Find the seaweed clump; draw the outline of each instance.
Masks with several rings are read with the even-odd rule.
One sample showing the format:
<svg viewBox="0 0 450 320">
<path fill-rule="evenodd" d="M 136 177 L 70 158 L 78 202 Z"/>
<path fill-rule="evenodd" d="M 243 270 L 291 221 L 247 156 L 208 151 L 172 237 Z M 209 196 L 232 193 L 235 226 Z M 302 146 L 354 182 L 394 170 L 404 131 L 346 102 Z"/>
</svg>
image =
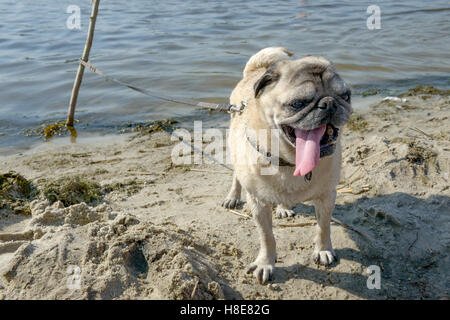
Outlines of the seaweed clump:
<svg viewBox="0 0 450 320">
<path fill-rule="evenodd" d="M 30 207 L 29 205 L 30 201 L 34 199 L 38 192 L 31 182 L 19 174 L 13 171 L 4 174 L 0 174 L 0 210 L 5 209 L 13 212 L 16 214 L 21 214 L 30 215 L 31 213 Z"/>
<path fill-rule="evenodd" d="M 436 157 L 437 156 L 436 152 L 430 150 L 418 145 L 414 142 L 410 142 L 408 145 L 408 151 L 406 156 L 406 160 L 412 164 L 415 164 L 420 165 L 427 161 L 432 159 Z"/>
<path fill-rule="evenodd" d="M 401 94 L 400 97 L 408 96 L 427 95 L 448 95 L 450 94 L 450 90 L 441 90 L 436 88 L 432 86 L 425 86 L 419 85 L 415 87 L 410 89 L 409 89 L 407 93 Z"/>
<path fill-rule="evenodd" d="M 366 97 L 376 95 L 380 92 L 376 89 L 370 89 L 372 90 L 368 90 L 361 93 L 362 97 Z"/>
<path fill-rule="evenodd" d="M 83 202 L 87 204 L 101 200 L 101 188 L 99 184 L 94 181 L 84 179 L 78 176 L 73 177 L 65 177 L 49 183 L 44 186 L 42 193 L 47 200 L 52 203 L 59 201 L 61 201 L 66 207 Z"/>
<path fill-rule="evenodd" d="M 60 122 L 58 123 L 50 124 L 43 129 L 43 135 L 46 140 L 49 140 L 55 136 L 61 136 L 70 133 L 71 138 L 76 139 L 77 135 L 76 129 L 72 126 L 67 126 L 65 122 Z"/>
<path fill-rule="evenodd" d="M 144 125 L 140 124 L 133 128 L 134 133 L 139 131 L 140 135 L 145 135 L 152 134 L 156 132 L 164 131 L 169 132 L 173 131 L 174 127 L 173 125 L 177 123 L 177 121 L 172 119 L 168 119 L 166 120 L 159 120 L 152 123 L 148 125 Z"/>
<path fill-rule="evenodd" d="M 103 187 L 103 192 L 108 193 L 115 191 L 120 191 L 124 192 L 128 195 L 126 196 L 131 196 L 138 193 L 142 188 L 142 183 L 139 182 L 135 180 L 127 180 L 129 181 L 121 182 L 117 182 L 110 184 L 108 184 Z"/>
<path fill-rule="evenodd" d="M 355 131 L 366 132 L 367 130 L 368 123 L 361 114 L 354 113 L 350 118 L 346 125 L 351 131 Z"/>
</svg>

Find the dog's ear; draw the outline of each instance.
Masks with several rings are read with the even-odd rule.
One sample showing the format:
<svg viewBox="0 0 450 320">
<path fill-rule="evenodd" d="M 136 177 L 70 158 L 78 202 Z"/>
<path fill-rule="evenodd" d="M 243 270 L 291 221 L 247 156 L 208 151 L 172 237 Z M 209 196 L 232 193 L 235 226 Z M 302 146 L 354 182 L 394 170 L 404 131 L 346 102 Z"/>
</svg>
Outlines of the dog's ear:
<svg viewBox="0 0 450 320">
<path fill-rule="evenodd" d="M 269 68 L 254 85 L 254 92 L 255 98 L 259 96 L 262 92 L 265 87 L 270 84 L 277 81 L 279 78 L 279 74 L 275 72 L 274 72 L 273 68 Z"/>
</svg>

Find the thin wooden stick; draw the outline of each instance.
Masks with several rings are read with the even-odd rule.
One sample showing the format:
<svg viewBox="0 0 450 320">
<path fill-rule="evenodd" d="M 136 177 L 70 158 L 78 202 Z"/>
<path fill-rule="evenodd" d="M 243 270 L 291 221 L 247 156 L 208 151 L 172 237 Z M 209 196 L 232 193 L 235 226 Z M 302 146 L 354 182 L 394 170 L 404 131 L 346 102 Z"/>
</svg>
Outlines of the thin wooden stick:
<svg viewBox="0 0 450 320">
<path fill-rule="evenodd" d="M 414 127 L 407 127 L 410 129 L 420 133 L 426 136 L 431 139 L 435 138 L 431 135 L 423 131 L 418 128 Z"/>
<path fill-rule="evenodd" d="M 229 212 L 242 217 L 249 218 L 247 219 L 251 218 L 249 215 L 243 214 L 237 211 L 229 209 L 228 212 Z"/>
<path fill-rule="evenodd" d="M 367 239 L 371 241 L 374 241 L 374 239 L 368 235 L 346 224 L 337 219 L 332 217 L 331 220 L 336 223 L 342 226 L 343 227 L 353 231 L 359 234 Z"/>
<path fill-rule="evenodd" d="M 359 234 L 365 238 L 371 241 L 374 241 L 374 239 L 368 235 L 348 225 L 333 217 L 330 220 L 342 226 L 343 227 L 353 231 Z M 289 224 L 279 224 L 276 226 L 283 227 L 300 227 L 314 225 L 317 223 L 313 222 L 303 222 L 305 223 Z M 236 215 L 247 218 L 247 219 L 252 217 L 246 215 L 234 210 L 228 209 L 227 211 Z"/>
<path fill-rule="evenodd" d="M 125 172 L 129 174 L 140 175 L 163 175 L 164 173 L 149 172 L 145 172 L 131 171 L 129 171 Z"/>
<path fill-rule="evenodd" d="M 380 152 L 374 154 L 364 159 L 364 161 L 366 161 L 372 158 L 380 155 L 386 152 L 392 150 L 388 148 Z"/>
<path fill-rule="evenodd" d="M 337 193 L 353 193 L 353 189 L 351 188 L 347 188 L 343 187 L 345 188 L 337 189 Z"/>
<path fill-rule="evenodd" d="M 197 290 L 199 282 L 199 281 L 198 279 L 194 286 L 193 290 L 191 294 L 191 298 L 192 300 L 195 296 L 195 294 Z"/>
<path fill-rule="evenodd" d="M 416 231 L 416 236 L 414 240 L 409 246 L 407 250 L 407 255 L 405 261 L 405 263 L 407 263 L 410 255 L 410 251 L 411 249 L 417 241 L 419 237 L 419 233 L 417 232 Z"/>
<path fill-rule="evenodd" d="M 277 224 L 278 227 L 299 227 L 312 226 L 316 225 L 316 222 L 302 222 L 304 223 L 287 224 Z"/>
<path fill-rule="evenodd" d="M 190 171 L 198 172 L 215 173 L 228 174 L 232 174 L 232 171 L 217 171 L 213 170 L 199 169 L 191 168 Z"/>
<path fill-rule="evenodd" d="M 366 214 L 372 218 L 373 219 L 375 219 L 375 217 L 367 211 L 367 210 L 360 206 L 356 204 L 355 205 Z"/>
<path fill-rule="evenodd" d="M 84 72 L 85 67 L 80 62 L 78 69 L 73 87 L 70 101 L 69 106 L 68 115 L 66 123 L 67 126 L 73 127 L 74 121 L 74 116 L 78 95 L 82 80 Z M 100 0 L 92 0 L 92 8 L 87 38 L 82 57 L 81 59 L 85 62 L 88 62 L 89 58 L 89 55 L 93 40 L 96 21 Z"/>
</svg>

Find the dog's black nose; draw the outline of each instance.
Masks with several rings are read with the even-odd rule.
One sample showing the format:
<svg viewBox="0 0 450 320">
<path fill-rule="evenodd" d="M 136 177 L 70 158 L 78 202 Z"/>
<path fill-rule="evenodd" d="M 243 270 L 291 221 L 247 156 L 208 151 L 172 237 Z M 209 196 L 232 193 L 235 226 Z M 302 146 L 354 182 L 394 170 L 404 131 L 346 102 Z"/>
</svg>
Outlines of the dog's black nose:
<svg viewBox="0 0 450 320">
<path fill-rule="evenodd" d="M 335 108 L 334 99 L 335 98 L 329 97 L 325 97 L 321 99 L 318 104 L 318 108 L 325 110 L 331 111 Z"/>
</svg>

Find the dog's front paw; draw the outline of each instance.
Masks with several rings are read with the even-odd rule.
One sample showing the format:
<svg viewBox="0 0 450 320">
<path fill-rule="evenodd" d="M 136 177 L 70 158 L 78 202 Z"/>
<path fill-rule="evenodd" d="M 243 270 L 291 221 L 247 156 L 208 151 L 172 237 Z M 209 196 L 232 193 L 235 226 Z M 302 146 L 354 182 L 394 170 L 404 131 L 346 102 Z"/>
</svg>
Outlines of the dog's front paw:
<svg viewBox="0 0 450 320">
<path fill-rule="evenodd" d="M 330 250 L 315 250 L 312 255 L 312 257 L 315 263 L 327 266 L 331 264 L 337 260 L 336 254 L 335 253 L 333 249 L 328 249 Z"/>
<path fill-rule="evenodd" d="M 222 203 L 222 207 L 229 209 L 234 209 L 238 207 L 240 203 L 240 199 L 238 198 L 226 198 Z"/>
<path fill-rule="evenodd" d="M 277 218 L 282 218 L 293 217 L 295 214 L 296 213 L 292 210 L 282 205 L 277 205 L 276 210 L 276 214 Z"/>
<path fill-rule="evenodd" d="M 267 281 L 272 280 L 273 276 L 274 268 L 274 261 L 273 263 L 268 260 L 270 259 L 257 259 L 252 263 L 250 264 L 247 270 L 247 273 L 253 273 L 254 276 L 260 284 L 265 284 Z"/>
</svg>

